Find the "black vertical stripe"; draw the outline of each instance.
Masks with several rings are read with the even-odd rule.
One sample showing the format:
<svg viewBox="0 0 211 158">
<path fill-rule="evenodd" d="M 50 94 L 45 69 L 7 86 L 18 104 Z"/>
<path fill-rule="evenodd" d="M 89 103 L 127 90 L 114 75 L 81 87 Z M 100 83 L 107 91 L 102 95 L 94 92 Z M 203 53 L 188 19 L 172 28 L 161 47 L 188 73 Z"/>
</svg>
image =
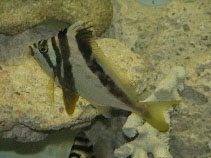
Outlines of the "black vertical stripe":
<svg viewBox="0 0 211 158">
<path fill-rule="evenodd" d="M 89 143 L 89 140 L 83 136 L 76 136 L 75 139 L 75 141 L 86 143 Z"/>
<path fill-rule="evenodd" d="M 132 103 L 128 97 L 115 83 L 111 78 L 110 76 L 106 74 L 102 67 L 97 63 L 97 60 L 92 57 L 92 47 L 90 44 L 90 39 L 93 38 L 92 31 L 88 30 L 86 30 L 90 28 L 85 28 L 87 29 L 78 30 L 76 36 L 78 47 L 82 55 L 85 60 L 87 65 L 90 69 L 99 79 L 102 84 L 108 89 L 111 94 L 118 98 L 123 102 L 126 104 L 128 104 L 132 105 Z"/>
<path fill-rule="evenodd" d="M 71 155 L 70 153 L 69 158 L 81 158 L 81 155 L 77 153 L 73 152 L 71 152 Z"/>
<path fill-rule="evenodd" d="M 54 65 L 53 65 L 52 61 L 51 61 L 49 56 L 48 53 L 42 53 L 43 56 L 46 60 L 49 66 L 54 69 Z"/>
<path fill-rule="evenodd" d="M 35 43 L 33 44 L 34 48 L 37 48 L 37 44 Z"/>
<path fill-rule="evenodd" d="M 47 49 L 44 53 L 41 49 L 43 49 L 41 48 L 47 45 L 47 40 L 43 40 L 38 42 L 38 47 L 40 52 L 46 60 L 49 66 L 54 69 L 54 66 L 49 56 L 48 51 Z"/>
<path fill-rule="evenodd" d="M 83 151 L 87 153 L 93 153 L 93 146 L 92 145 L 90 146 L 86 146 L 73 144 L 75 145 L 72 146 L 72 150 Z"/>
<path fill-rule="evenodd" d="M 56 42 L 55 37 L 52 37 L 51 40 L 52 46 L 55 53 L 56 59 L 56 65 L 57 63 L 55 70 L 55 78 L 57 76 L 60 83 L 62 82 L 61 73 L 62 66 L 61 68 L 62 64 L 61 66 L 62 61 L 62 57 L 59 51 L 59 49 Z"/>
<path fill-rule="evenodd" d="M 106 74 L 101 66 L 97 63 L 96 59 L 93 59 L 91 62 L 91 63 L 90 67 L 92 71 L 96 74 L 97 74 L 97 75 L 101 82 L 109 91 L 109 92 L 118 98 L 123 102 L 126 104 L 132 105 L 132 103 L 127 96 L 115 83 L 111 78 L 111 77 Z"/>
<path fill-rule="evenodd" d="M 72 66 L 70 62 L 69 63 L 70 54 L 71 56 L 70 48 L 67 37 L 66 32 L 67 34 L 67 29 L 66 29 L 63 31 L 59 32 L 58 37 L 59 41 L 59 45 L 61 52 L 62 59 L 63 63 L 64 76 L 62 85 L 64 88 L 68 88 L 71 92 L 76 92 L 75 84 L 72 72 Z"/>
<path fill-rule="evenodd" d="M 93 146 L 91 142 L 89 140 L 84 132 L 79 132 L 75 138 L 74 141 L 69 158 L 75 158 L 80 157 L 78 158 L 84 157 L 95 158 L 94 153 Z"/>
</svg>

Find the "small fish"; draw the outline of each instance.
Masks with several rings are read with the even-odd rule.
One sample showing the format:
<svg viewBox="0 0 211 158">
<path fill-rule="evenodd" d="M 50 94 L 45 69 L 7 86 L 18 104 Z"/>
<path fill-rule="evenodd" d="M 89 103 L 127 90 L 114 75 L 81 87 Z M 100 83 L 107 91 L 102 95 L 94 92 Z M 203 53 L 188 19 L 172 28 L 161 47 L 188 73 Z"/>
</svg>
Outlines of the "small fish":
<svg viewBox="0 0 211 158">
<path fill-rule="evenodd" d="M 163 111 L 175 105 L 179 104 L 179 101 L 144 102 L 139 103 L 139 96 L 136 92 L 135 88 L 128 77 L 122 69 L 120 69 L 118 65 L 106 57 L 95 41 L 93 36 L 93 32 L 90 26 L 87 28 L 83 22 L 77 22 L 69 27 L 71 28 L 60 31 L 58 35 L 47 40 L 42 40 L 29 47 L 32 54 L 37 61 L 47 74 L 60 85 L 63 91 L 63 97 L 67 113 L 70 115 L 74 112 L 75 105 L 80 95 L 89 101 L 94 105 L 99 106 L 112 106 L 112 107 L 134 112 L 138 114 L 155 128 L 163 132 L 167 131 L 169 127 L 163 115 Z"/>
<path fill-rule="evenodd" d="M 94 154 L 93 147 L 92 143 L 90 141 L 87 137 L 84 132 L 79 132 L 75 138 L 74 141 L 69 157 L 70 158 L 96 158 Z"/>
</svg>

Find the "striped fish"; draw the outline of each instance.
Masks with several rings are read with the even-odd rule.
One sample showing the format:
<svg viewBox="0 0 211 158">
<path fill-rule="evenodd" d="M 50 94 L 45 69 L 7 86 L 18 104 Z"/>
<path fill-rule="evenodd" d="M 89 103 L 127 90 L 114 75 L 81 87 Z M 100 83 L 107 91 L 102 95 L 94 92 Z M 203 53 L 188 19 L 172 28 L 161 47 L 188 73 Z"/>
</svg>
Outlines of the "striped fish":
<svg viewBox="0 0 211 158">
<path fill-rule="evenodd" d="M 31 53 L 47 74 L 55 80 L 61 87 L 63 91 L 63 98 L 67 113 L 71 115 L 74 111 L 76 102 L 77 102 L 79 95 L 90 101 L 93 105 L 100 106 L 110 106 L 138 113 L 140 116 L 154 127 L 160 131 L 167 131 L 169 127 L 163 115 L 163 111 L 171 107 L 176 104 L 179 104 L 179 101 L 146 102 L 139 102 L 139 97 L 135 89 L 127 75 L 120 69 L 118 65 L 106 57 L 98 46 L 93 37 L 93 32 L 91 31 L 91 27 L 85 27 L 84 22 L 77 22 L 71 26 L 68 30 L 61 31 L 58 35 L 47 40 L 42 40 L 30 46 Z"/>
<path fill-rule="evenodd" d="M 86 136 L 84 132 L 79 132 L 75 138 L 74 141 L 69 158 L 95 158 L 94 152 L 93 150 L 93 146 L 92 144 Z"/>
</svg>

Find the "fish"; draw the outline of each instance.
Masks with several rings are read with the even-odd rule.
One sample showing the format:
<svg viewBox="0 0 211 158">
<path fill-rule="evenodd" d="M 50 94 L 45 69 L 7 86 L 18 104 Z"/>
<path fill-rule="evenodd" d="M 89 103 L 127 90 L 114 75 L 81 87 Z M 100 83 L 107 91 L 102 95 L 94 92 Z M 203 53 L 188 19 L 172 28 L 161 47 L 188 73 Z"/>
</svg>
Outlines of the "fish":
<svg viewBox="0 0 211 158">
<path fill-rule="evenodd" d="M 174 105 L 178 105 L 180 101 L 176 100 L 170 101 L 144 102 L 140 102 L 139 95 L 128 76 L 125 73 L 117 64 L 105 56 L 103 52 L 95 41 L 93 27 L 85 24 L 87 22 L 78 21 L 70 26 L 69 28 L 61 31 L 55 36 L 51 38 L 39 41 L 30 46 L 29 47 L 31 54 L 45 72 L 62 88 L 63 94 L 63 98 L 66 110 L 69 115 L 73 114 L 77 100 L 81 96 L 87 100 L 92 104 L 96 106 L 108 106 L 133 112 L 138 114 L 153 127 L 162 132 L 168 132 L 169 126 L 165 120 L 163 113 Z"/>
<path fill-rule="evenodd" d="M 92 141 L 91 143 L 90 141 L 86 135 L 83 131 L 80 131 L 75 138 L 71 150 L 69 157 L 70 158 L 96 158 L 94 153 Z"/>
</svg>

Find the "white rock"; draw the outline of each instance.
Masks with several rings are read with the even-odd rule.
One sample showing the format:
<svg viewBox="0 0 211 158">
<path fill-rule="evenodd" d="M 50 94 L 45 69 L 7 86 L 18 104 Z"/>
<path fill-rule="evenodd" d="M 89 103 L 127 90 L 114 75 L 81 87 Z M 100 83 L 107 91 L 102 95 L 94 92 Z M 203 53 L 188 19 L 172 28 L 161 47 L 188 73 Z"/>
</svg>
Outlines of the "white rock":
<svg viewBox="0 0 211 158">
<path fill-rule="evenodd" d="M 183 80 L 185 76 L 185 72 L 184 68 L 180 66 L 175 66 L 177 67 L 172 68 L 168 76 L 158 84 L 157 89 L 156 87 L 155 93 L 150 96 L 145 100 L 143 101 L 154 101 L 175 100 L 179 99 L 179 96 L 177 90 L 181 90 L 180 91 L 184 89 L 183 82 Z"/>
<path fill-rule="evenodd" d="M 154 158 L 170 158 L 172 157 L 170 153 L 169 152 L 169 144 L 168 146 L 169 137 L 168 133 L 161 133 L 155 129 L 150 125 L 146 122 L 143 125 L 143 120 L 137 115 L 132 113 L 128 118 L 124 126 L 123 125 L 123 130 L 126 136 L 130 137 L 129 138 L 133 137 L 137 134 L 139 134 L 137 138 L 134 140 L 125 144 L 118 149 L 115 150 L 115 153 L 116 157 L 120 158 L 124 158 L 130 155 L 134 158 L 148 158 L 147 153 L 151 152 L 154 156 Z M 172 100 L 179 100 L 179 96 L 177 90 L 182 90 L 183 88 L 183 80 L 185 76 L 185 72 L 183 67 L 181 67 L 177 66 L 172 69 L 167 77 L 159 83 L 156 89 L 154 94 L 153 94 L 145 100 L 143 101 L 151 101 Z M 168 113 L 165 113 L 165 117 L 168 123 L 170 120 Z"/>
<path fill-rule="evenodd" d="M 138 132 L 137 130 L 137 126 L 139 126 L 143 124 L 144 122 L 137 114 L 133 113 L 128 117 L 128 118 L 126 123 L 125 123 L 123 127 L 123 131 L 126 136 L 130 138 L 134 137 Z"/>
</svg>

